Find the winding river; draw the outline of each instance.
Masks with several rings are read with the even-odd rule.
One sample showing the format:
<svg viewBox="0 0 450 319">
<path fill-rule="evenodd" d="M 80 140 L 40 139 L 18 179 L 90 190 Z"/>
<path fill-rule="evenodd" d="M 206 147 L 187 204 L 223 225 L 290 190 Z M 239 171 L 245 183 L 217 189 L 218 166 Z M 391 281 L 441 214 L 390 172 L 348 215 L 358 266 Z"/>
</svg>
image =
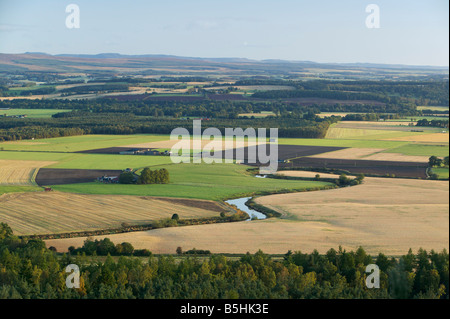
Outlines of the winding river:
<svg viewBox="0 0 450 319">
<path fill-rule="evenodd" d="M 224 201 L 229 204 L 236 206 L 238 209 L 243 211 L 247 213 L 250 217 L 248 220 L 252 220 L 251 219 L 256 217 L 258 219 L 264 219 L 268 218 L 264 214 L 257 211 L 251 209 L 244 204 L 253 197 L 244 197 L 242 198 L 235 199 Z"/>
</svg>

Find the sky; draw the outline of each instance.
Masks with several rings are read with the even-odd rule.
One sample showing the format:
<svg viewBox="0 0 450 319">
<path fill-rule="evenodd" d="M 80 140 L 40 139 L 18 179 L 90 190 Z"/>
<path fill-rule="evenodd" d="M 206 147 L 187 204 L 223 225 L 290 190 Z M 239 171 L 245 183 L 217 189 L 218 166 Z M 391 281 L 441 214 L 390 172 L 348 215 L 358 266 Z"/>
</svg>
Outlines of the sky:
<svg viewBox="0 0 450 319">
<path fill-rule="evenodd" d="M 162 54 L 195 57 L 234 57 L 260 60 L 275 59 L 332 63 L 375 63 L 444 66 L 449 66 L 449 0 L 344 0 L 340 1 L 324 0 L 309 1 L 295 0 L 166 0 L 162 1 L 146 0 L 0 0 L 0 53 L 44 52 L 51 54 L 83 54 L 116 53 L 133 55 L 144 54 Z M 68 28 L 65 21 L 70 14 L 65 11 L 68 4 L 76 4 L 80 11 L 79 28 Z M 366 6 L 376 4 L 379 9 L 379 28 L 367 28 L 366 19 L 374 12 L 366 12 Z"/>
</svg>

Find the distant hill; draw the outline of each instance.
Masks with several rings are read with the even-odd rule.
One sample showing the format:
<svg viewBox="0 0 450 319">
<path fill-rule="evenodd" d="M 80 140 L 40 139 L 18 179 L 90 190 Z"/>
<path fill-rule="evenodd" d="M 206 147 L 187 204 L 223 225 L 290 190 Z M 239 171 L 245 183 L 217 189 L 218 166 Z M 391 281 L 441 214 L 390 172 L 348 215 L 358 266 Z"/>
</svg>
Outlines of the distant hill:
<svg viewBox="0 0 450 319">
<path fill-rule="evenodd" d="M 430 75 L 444 75 L 449 73 L 449 67 L 395 65 L 364 63 L 320 63 L 309 61 L 290 61 L 273 59 L 260 61 L 243 58 L 213 58 L 185 57 L 170 55 L 153 54 L 137 55 L 125 55 L 117 53 L 83 54 L 67 54 L 51 55 L 39 52 L 29 52 L 22 54 L 0 54 L 0 72 L 19 72 L 28 71 L 66 73 L 100 73 L 109 74 L 114 73 L 152 75 L 185 75 L 202 76 L 216 74 L 235 76 L 288 76 L 293 75 L 307 78 L 311 76 L 321 78 L 386 78 L 399 76 Z"/>
</svg>

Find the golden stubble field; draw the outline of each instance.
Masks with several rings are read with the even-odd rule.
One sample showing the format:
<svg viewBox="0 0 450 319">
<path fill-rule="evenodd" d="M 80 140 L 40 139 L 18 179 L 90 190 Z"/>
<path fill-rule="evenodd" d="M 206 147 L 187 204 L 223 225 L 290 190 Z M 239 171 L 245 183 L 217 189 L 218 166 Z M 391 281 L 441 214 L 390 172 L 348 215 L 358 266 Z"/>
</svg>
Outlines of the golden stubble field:
<svg viewBox="0 0 450 319">
<path fill-rule="evenodd" d="M 165 218 L 169 218 L 176 213 L 183 219 L 199 218 L 215 216 L 219 216 L 219 212 L 227 210 L 214 201 L 167 198 L 130 196 L 122 195 L 94 195 L 72 194 L 53 191 L 51 192 L 19 193 L 4 194 L 0 196 L 0 221 L 8 224 L 13 230 L 16 235 L 42 234 L 96 230 L 121 227 L 122 222 L 131 225 L 147 224 Z"/>
<path fill-rule="evenodd" d="M 0 185 L 18 185 L 23 186 L 30 185 L 34 185 L 33 177 L 39 168 L 57 163 L 52 161 L 33 161 L 11 160 L 0 160 Z"/>
<path fill-rule="evenodd" d="M 355 160 L 370 160 L 387 161 L 410 162 L 424 163 L 428 162 L 429 156 L 406 155 L 398 153 L 386 153 L 382 152 L 386 149 L 366 148 L 349 148 L 325 153 L 317 154 L 309 157 L 322 158 L 344 159 Z"/>
<path fill-rule="evenodd" d="M 179 245 L 185 250 L 193 248 L 210 250 L 215 253 L 238 253 L 255 252 L 260 249 L 267 253 L 286 253 L 288 250 L 310 252 L 315 249 L 324 254 L 329 248 L 336 248 L 340 245 L 345 249 L 354 250 L 362 245 L 371 255 L 380 252 L 392 255 L 405 254 L 410 247 L 415 251 L 419 248 L 440 250 L 449 248 L 449 182 L 400 179 L 366 178 L 364 184 L 357 186 L 332 190 L 264 196 L 257 199 L 258 203 L 277 210 L 283 213 L 283 218 L 254 221 L 169 228 L 140 232 L 103 236 L 97 238 L 109 237 L 114 243 L 129 242 L 137 249 L 147 248 L 156 253 L 174 253 Z M 70 245 L 81 246 L 86 238 L 47 240 L 47 246 L 54 246 L 60 251 L 65 251 Z"/>
</svg>

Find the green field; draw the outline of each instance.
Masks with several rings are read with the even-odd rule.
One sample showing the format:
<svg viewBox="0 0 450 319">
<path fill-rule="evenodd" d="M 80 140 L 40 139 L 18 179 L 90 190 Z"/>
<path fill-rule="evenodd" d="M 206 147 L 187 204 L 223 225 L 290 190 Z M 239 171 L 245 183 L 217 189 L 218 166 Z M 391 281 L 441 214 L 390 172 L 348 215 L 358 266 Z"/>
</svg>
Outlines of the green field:
<svg viewBox="0 0 450 319">
<path fill-rule="evenodd" d="M 62 109 L 10 109 L 8 110 L 0 110 L 0 115 L 2 115 L 6 114 L 7 116 L 18 115 L 27 115 L 28 118 L 50 118 L 53 114 L 65 112 L 69 112 L 72 110 Z"/>
<path fill-rule="evenodd" d="M 449 110 L 449 106 L 417 106 L 417 110 L 424 110 L 441 111 L 447 111 Z"/>
<path fill-rule="evenodd" d="M 32 85 L 34 86 L 22 87 L 13 87 L 9 88 L 9 91 L 20 93 L 25 92 L 32 91 L 45 88 L 51 88 L 55 86 L 53 85 Z"/>
<path fill-rule="evenodd" d="M 36 186 L 4 186 L 0 185 L 0 195 L 5 194 L 3 193 L 8 193 L 27 192 L 31 192 L 40 191 L 44 190 L 40 187 Z"/>
<path fill-rule="evenodd" d="M 114 170 L 112 169 L 138 168 L 172 163 L 170 157 L 171 156 L 160 156 L 126 155 L 93 154 L 72 154 L 74 155 L 60 161 L 59 163 L 49 166 L 49 168 L 83 169 L 107 169 Z"/>
<path fill-rule="evenodd" d="M 441 145 L 419 144 L 415 144 L 411 143 L 411 144 L 404 145 L 397 148 L 393 148 L 385 151 L 385 152 L 390 153 L 398 153 L 406 155 L 421 156 L 430 156 L 434 155 L 440 157 L 449 156 L 449 145 Z"/>
<path fill-rule="evenodd" d="M 137 135 L 90 135 L 74 136 L 54 138 L 31 140 L 24 141 L 11 142 L 6 142 L 0 143 L 0 149 L 9 150 L 23 150 L 30 151 L 53 152 L 74 152 L 92 149 L 114 147 L 140 143 L 168 140 L 170 136 L 166 135 L 135 134 Z"/>
<path fill-rule="evenodd" d="M 48 166 L 50 168 L 83 169 L 106 169 L 111 170 L 120 169 L 124 169 L 128 167 L 137 168 L 171 163 L 170 156 L 151 156 L 104 154 L 91 154 L 69 153 L 34 152 L 26 152 L 4 151 L 0 153 L 0 159 L 7 160 L 24 160 L 47 161 L 57 161 L 58 163 Z"/>
<path fill-rule="evenodd" d="M 222 200 L 227 198 L 244 196 L 254 194 L 252 193 L 279 191 L 284 189 L 293 190 L 298 190 L 315 187 L 321 187 L 332 184 L 324 182 L 302 181 L 275 179 L 265 179 L 255 178 L 246 171 L 248 167 L 242 165 L 232 164 L 169 164 L 160 166 L 168 169 L 170 176 L 170 184 L 139 185 L 105 184 L 95 182 L 91 183 L 75 184 L 52 186 L 55 190 L 67 192 L 90 194 L 114 194 L 148 196 L 158 196 L 192 198 L 214 200 Z"/>
<path fill-rule="evenodd" d="M 448 115 L 446 116 L 418 116 L 408 117 L 397 119 L 390 119 L 386 121 L 390 122 L 411 122 L 411 119 L 413 119 L 413 121 L 417 121 L 419 120 L 426 119 L 430 121 L 433 120 L 447 120 L 449 119 Z M 447 109 L 448 111 L 448 108 Z"/>
<path fill-rule="evenodd" d="M 436 174 L 438 175 L 438 179 L 442 179 L 447 180 L 449 179 L 449 168 L 447 167 L 443 168 L 432 168 L 432 173 Z"/>
</svg>

